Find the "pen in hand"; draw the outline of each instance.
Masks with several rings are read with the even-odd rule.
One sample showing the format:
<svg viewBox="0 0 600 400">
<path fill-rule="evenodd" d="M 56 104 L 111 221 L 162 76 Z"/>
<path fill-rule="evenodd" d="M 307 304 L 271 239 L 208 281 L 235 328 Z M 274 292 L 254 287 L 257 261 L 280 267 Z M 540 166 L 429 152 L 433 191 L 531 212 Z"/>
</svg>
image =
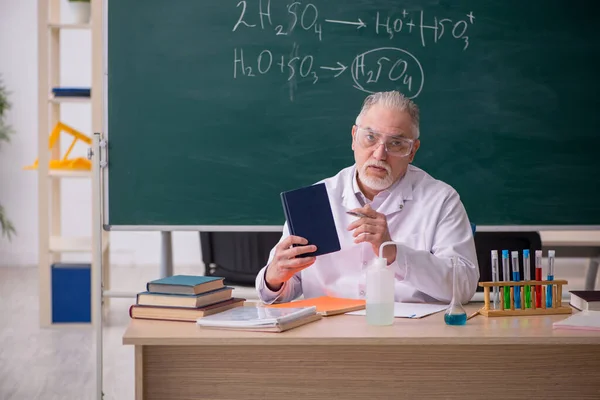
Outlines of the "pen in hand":
<svg viewBox="0 0 600 400">
<path fill-rule="evenodd" d="M 369 217 L 367 215 L 360 213 L 352 211 L 347 211 L 346 213 L 353 216 L 361 218 L 365 217 Z"/>
</svg>

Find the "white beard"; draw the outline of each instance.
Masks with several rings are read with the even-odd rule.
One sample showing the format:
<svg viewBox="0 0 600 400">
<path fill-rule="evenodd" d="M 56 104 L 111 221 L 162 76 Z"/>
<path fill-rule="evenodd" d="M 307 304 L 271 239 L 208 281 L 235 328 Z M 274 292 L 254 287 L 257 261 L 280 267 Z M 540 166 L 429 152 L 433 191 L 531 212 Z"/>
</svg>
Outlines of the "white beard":
<svg viewBox="0 0 600 400">
<path fill-rule="evenodd" d="M 361 183 L 369 188 L 373 190 L 379 191 L 384 190 L 388 188 L 392 185 L 394 181 L 391 173 L 391 169 L 388 164 L 382 161 L 375 160 L 366 162 L 358 172 Z M 385 168 L 387 173 L 383 178 L 380 178 L 372 176 L 367 173 L 367 168 L 370 166 L 374 166 L 378 167 Z"/>
</svg>

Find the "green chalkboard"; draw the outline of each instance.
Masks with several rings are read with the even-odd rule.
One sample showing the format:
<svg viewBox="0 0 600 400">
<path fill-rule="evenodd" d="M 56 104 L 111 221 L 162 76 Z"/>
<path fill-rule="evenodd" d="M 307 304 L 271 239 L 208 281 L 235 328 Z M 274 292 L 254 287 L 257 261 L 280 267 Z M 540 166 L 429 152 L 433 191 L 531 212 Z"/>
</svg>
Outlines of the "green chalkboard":
<svg viewBox="0 0 600 400">
<path fill-rule="evenodd" d="M 115 227 L 172 226 L 237 226 L 280 225 L 285 221 L 278 193 L 323 179 L 353 163 L 350 130 L 364 98 L 369 92 L 396 89 L 413 98 L 421 108 L 421 146 L 414 163 L 457 189 L 473 222 L 481 225 L 600 225 L 600 81 L 600 37 L 597 19 L 599 7 L 596 1 L 538 0 L 371 0 L 367 1 L 189 0 L 113 0 L 108 3 L 108 128 L 109 158 L 107 188 L 108 225 Z"/>
</svg>

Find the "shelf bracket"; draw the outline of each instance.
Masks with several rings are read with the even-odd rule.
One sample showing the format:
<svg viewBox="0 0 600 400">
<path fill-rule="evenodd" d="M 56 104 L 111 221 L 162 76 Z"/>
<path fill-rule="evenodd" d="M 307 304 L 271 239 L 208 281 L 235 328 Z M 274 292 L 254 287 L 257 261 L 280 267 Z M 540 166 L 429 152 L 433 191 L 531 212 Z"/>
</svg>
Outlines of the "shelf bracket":
<svg viewBox="0 0 600 400">
<path fill-rule="evenodd" d="M 99 152 L 99 164 L 100 168 L 104 168 L 108 166 L 108 144 L 107 140 L 102 138 L 102 134 L 99 132 L 100 138 L 98 150 Z M 94 152 L 93 148 L 89 148 L 88 151 L 87 156 L 90 161 L 94 157 Z"/>
<path fill-rule="evenodd" d="M 101 168 L 104 168 L 108 166 L 108 144 L 106 139 L 101 139 L 99 143 L 100 155 L 100 162 L 99 164 Z M 104 157 L 102 157 L 102 154 L 104 154 Z"/>
</svg>

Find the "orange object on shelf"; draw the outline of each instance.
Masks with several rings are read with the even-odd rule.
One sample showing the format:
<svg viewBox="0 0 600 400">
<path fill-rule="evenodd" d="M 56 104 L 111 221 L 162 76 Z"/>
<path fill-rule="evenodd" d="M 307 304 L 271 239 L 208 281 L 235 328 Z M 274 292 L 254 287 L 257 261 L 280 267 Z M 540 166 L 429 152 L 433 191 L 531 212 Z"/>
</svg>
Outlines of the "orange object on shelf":
<svg viewBox="0 0 600 400">
<path fill-rule="evenodd" d="M 69 156 L 78 139 L 89 145 L 93 144 L 91 138 L 79 131 L 61 122 L 58 122 L 50 134 L 49 143 L 49 150 L 51 150 L 55 145 L 60 135 L 61 131 L 65 131 L 74 137 L 72 142 L 62 159 L 53 159 L 49 161 L 49 169 L 54 170 L 66 170 L 91 171 L 91 161 L 83 157 L 78 157 L 69 159 Z M 23 168 L 29 170 L 37 169 L 39 160 L 37 157 L 32 165 Z"/>
</svg>

